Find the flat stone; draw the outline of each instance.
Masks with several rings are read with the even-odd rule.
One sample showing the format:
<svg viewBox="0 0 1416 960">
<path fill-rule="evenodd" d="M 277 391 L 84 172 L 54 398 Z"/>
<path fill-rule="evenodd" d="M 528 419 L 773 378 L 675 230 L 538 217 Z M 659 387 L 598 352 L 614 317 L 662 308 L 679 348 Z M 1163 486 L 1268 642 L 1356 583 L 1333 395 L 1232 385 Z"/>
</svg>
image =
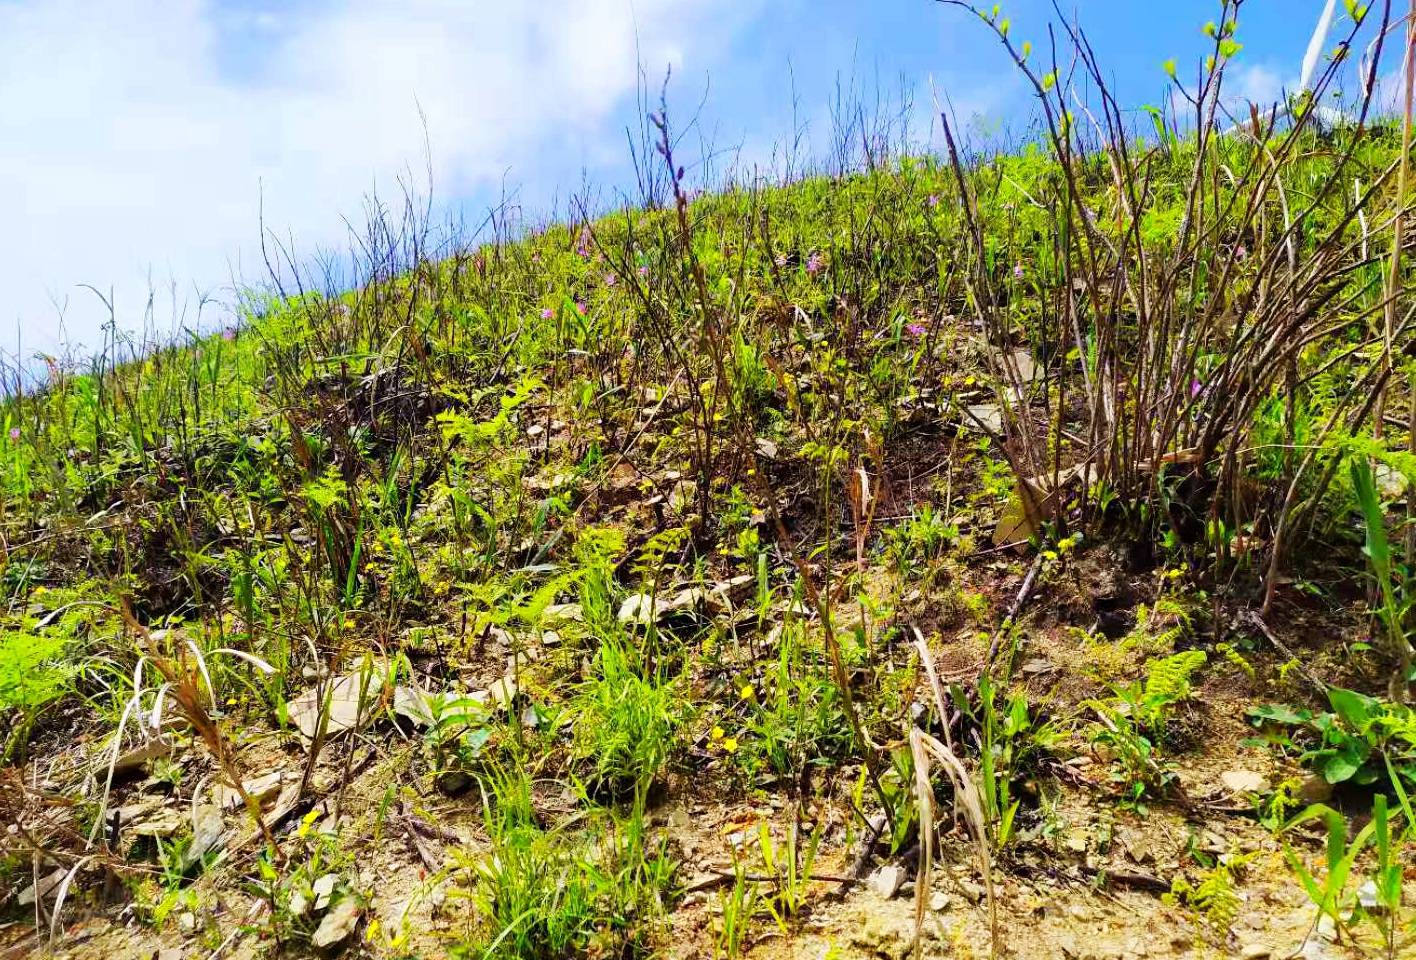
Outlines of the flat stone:
<svg viewBox="0 0 1416 960">
<path fill-rule="evenodd" d="M 115 761 L 111 763 L 114 777 L 140 769 L 147 769 L 152 761 L 170 756 L 174 748 L 173 742 L 165 737 L 156 737 L 136 747 L 120 753 Z M 103 750 L 93 762 L 92 768 L 106 777 L 110 764 L 111 750 Z"/>
<path fill-rule="evenodd" d="M 306 738 L 313 739 L 318 731 L 322 709 L 328 704 L 328 716 L 325 726 L 325 736 L 330 737 L 353 729 L 360 724 L 368 722 L 378 704 L 385 681 L 385 673 L 381 667 L 376 666 L 366 671 L 362 670 L 339 677 L 329 684 L 315 685 L 290 701 L 287 708 L 289 718 Z"/>
<path fill-rule="evenodd" d="M 1001 409 L 995 404 L 974 404 L 966 407 L 967 414 L 963 420 L 963 426 L 977 430 L 981 424 L 985 430 L 1000 434 L 1003 426 L 1003 415 Z"/>
<path fill-rule="evenodd" d="M 518 692 L 516 683 L 510 677 L 494 680 L 488 687 L 487 692 L 489 700 L 492 704 L 503 709 L 509 709 L 513 702 Z"/>
<path fill-rule="evenodd" d="M 873 890 L 884 899 L 890 899 L 899 891 L 904 881 L 904 871 L 896 865 L 886 865 L 881 867 L 872 875 L 870 883 Z"/>
<path fill-rule="evenodd" d="M 186 851 L 183 860 L 184 867 L 189 868 L 200 862 L 203 857 L 221 846 L 225 833 L 225 826 L 220 806 L 209 803 L 202 803 L 195 806 L 192 812 L 193 839 Z"/>
<path fill-rule="evenodd" d="M 28 906 L 33 904 L 37 898 L 43 898 L 56 889 L 62 881 L 67 871 L 62 868 L 56 868 L 54 871 L 40 878 L 37 884 L 32 883 L 24 888 L 18 896 L 18 905 L 23 906 Z"/>
<path fill-rule="evenodd" d="M 272 771 L 257 777 L 242 781 L 242 785 L 247 794 L 258 803 L 262 805 L 279 794 L 281 788 L 284 783 L 298 781 L 300 774 L 293 770 L 280 769 Z M 234 809 L 242 805 L 240 793 L 229 785 L 219 784 L 215 792 L 217 800 L 224 809 Z"/>
<path fill-rule="evenodd" d="M 128 829 L 134 836 L 145 837 L 168 838 L 178 833 L 186 823 L 186 818 L 180 809 L 170 808 L 151 813 L 130 824 Z"/>
<path fill-rule="evenodd" d="M 1223 772 L 1220 777 L 1221 782 L 1227 791 L 1235 795 L 1259 794 L 1268 792 L 1269 784 L 1266 778 L 1255 771 L 1242 768 L 1237 768 Z"/>
<path fill-rule="evenodd" d="M 327 908 L 339 878 L 338 874 L 328 873 L 317 879 L 312 886 L 312 891 L 316 898 L 314 905 L 315 911 L 321 911 Z"/>
<path fill-rule="evenodd" d="M 327 950 L 343 942 L 353 931 L 357 925 L 362 914 L 362 909 L 354 897 L 346 897 L 341 900 L 326 914 L 311 939 L 312 946 L 319 950 Z"/>
</svg>

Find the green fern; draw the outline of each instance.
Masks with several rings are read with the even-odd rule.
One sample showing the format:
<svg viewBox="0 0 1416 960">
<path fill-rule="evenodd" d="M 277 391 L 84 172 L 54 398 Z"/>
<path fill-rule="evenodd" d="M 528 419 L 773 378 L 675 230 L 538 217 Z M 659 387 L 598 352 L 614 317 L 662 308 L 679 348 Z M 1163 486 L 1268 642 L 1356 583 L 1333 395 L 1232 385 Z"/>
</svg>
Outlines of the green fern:
<svg viewBox="0 0 1416 960">
<path fill-rule="evenodd" d="M 1241 672 L 1251 681 L 1256 680 L 1256 671 L 1252 664 L 1228 643 L 1221 643 L 1216 645 L 1216 649 L 1227 661 Z"/>
<path fill-rule="evenodd" d="M 1168 657 L 1150 660 L 1147 665 L 1147 675 L 1143 692 L 1143 700 L 1151 709 L 1158 710 L 1187 698 L 1191 690 L 1191 675 L 1208 660 L 1205 652 L 1197 650 L 1181 652 Z"/>
<path fill-rule="evenodd" d="M 682 526 L 668 528 L 652 536 L 641 549 L 633 569 L 645 585 L 657 585 L 667 559 L 682 548 L 689 535 L 689 528 Z"/>
<path fill-rule="evenodd" d="M 1192 884 L 1183 877 L 1177 877 L 1173 882 L 1171 891 L 1162 898 L 1167 903 L 1186 906 L 1217 934 L 1227 935 L 1233 926 L 1243 902 L 1236 889 L 1235 878 L 1253 858 L 1254 854 L 1225 856 L 1213 867 L 1205 872 L 1198 884 Z"/>
</svg>

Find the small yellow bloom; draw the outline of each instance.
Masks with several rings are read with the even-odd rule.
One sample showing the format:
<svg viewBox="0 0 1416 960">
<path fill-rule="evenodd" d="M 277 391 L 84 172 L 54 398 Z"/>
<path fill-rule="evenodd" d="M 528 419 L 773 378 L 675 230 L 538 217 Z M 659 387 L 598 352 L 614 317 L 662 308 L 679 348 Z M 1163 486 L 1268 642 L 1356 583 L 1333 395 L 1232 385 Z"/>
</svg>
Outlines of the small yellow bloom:
<svg viewBox="0 0 1416 960">
<path fill-rule="evenodd" d="M 309 835 L 315 821 L 320 815 L 320 811 L 317 806 L 305 815 L 296 831 L 297 838 L 303 839 Z"/>
<path fill-rule="evenodd" d="M 750 684 L 744 684 L 739 691 L 740 697 L 745 700 L 753 699 L 755 692 L 753 688 Z"/>
<path fill-rule="evenodd" d="M 364 572 L 368 573 L 373 571 L 377 568 L 374 562 L 370 561 L 365 563 L 363 567 Z"/>
<path fill-rule="evenodd" d="M 735 753 L 738 747 L 738 740 L 734 737 L 728 737 L 722 741 L 722 749 L 729 754 Z"/>
<path fill-rule="evenodd" d="M 355 625 L 355 621 L 351 618 L 344 618 L 343 625 L 344 629 L 354 629 Z"/>
<path fill-rule="evenodd" d="M 380 928 L 380 922 L 377 918 L 373 918 L 370 922 L 366 931 L 366 940 L 371 943 L 376 941 Z"/>
<path fill-rule="evenodd" d="M 43 595 L 47 592 L 47 588 L 43 585 L 37 585 L 33 591 L 33 595 L 37 597 Z"/>
<path fill-rule="evenodd" d="M 725 735 L 724 729 L 720 726 L 714 726 L 710 732 L 710 738 L 715 741 L 722 740 Z"/>
</svg>

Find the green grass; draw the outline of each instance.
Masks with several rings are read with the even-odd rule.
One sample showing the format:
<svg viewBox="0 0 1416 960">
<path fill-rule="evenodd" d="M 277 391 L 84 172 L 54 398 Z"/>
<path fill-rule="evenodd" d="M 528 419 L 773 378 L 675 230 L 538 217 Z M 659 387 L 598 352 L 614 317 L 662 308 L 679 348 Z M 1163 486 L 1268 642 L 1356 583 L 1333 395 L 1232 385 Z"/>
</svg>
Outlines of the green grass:
<svg viewBox="0 0 1416 960">
<path fill-rule="evenodd" d="M 1037 70 L 995 15 L 983 14 L 1038 94 L 1043 123 L 1009 153 L 923 153 L 894 144 L 793 180 L 739 176 L 698 194 L 672 156 L 679 139 L 662 112 L 651 123 L 663 152 L 655 195 L 567 222 L 428 245 L 424 206 L 378 213 L 359 255 L 364 282 L 339 288 L 311 272 L 247 295 L 237 328 L 145 354 L 123 345 L 0 405 L 0 708 L 13 761 L 60 711 L 103 738 L 168 695 L 137 667 L 167 657 L 222 771 L 261 737 L 290 737 L 285 704 L 318 677 L 345 672 L 371 654 L 398 660 L 421 682 L 450 689 L 512 676 L 518 695 L 468 743 L 457 727 L 426 734 L 411 775 L 425 787 L 452 768 L 480 777 L 488 851 L 464 854 L 454 884 L 478 909 L 459 941 L 466 956 L 648 956 L 675 895 L 674 853 L 646 822 L 652 786 L 740 798 L 778 791 L 803 812 L 849 793 L 851 831 L 883 809 L 892 853 L 907 850 L 942 797 L 970 798 L 958 769 L 977 790 L 987 838 L 1003 848 L 1026 832 L 1038 801 L 1020 792 L 1088 702 L 1126 797 L 1160 803 L 1174 763 L 1165 727 L 1200 675 L 1208 644 L 1257 684 L 1265 664 L 1229 625 L 1309 602 L 1288 575 L 1317 571 L 1330 586 L 1322 618 L 1371 617 L 1375 641 L 1350 650 L 1355 671 L 1385 680 L 1393 718 L 1411 671 L 1410 513 L 1376 477 L 1416 479 L 1411 452 L 1409 262 L 1396 263 L 1402 312 L 1388 317 L 1390 221 L 1404 200 L 1394 178 L 1402 125 L 1386 117 L 1319 130 L 1309 111 L 1253 129 L 1167 117 L 1143 140 L 1104 102 L 1086 123 L 1072 115 L 1071 82 Z M 772 890 L 739 873 L 725 897 L 721 951 L 739 954 L 765 910 L 790 929 L 821 837 L 801 831 L 788 852 L 764 849 Z M 1047 664 L 1086 686 L 1069 704 L 1039 703 L 1025 669 L 1049 624 L 1088 662 Z M 1096 637 L 1089 594 L 1101 565 L 1132 589 L 1136 627 L 1117 645 Z M 922 709 L 920 648 L 954 655 L 952 724 Z M 668 599 L 701 590 L 651 624 L 619 621 L 626 597 Z M 580 782 L 571 811 L 542 809 L 532 777 Z M 1222 26 L 1204 88 L 1211 94 L 1234 56 Z M 342 742 L 324 759 L 351 769 L 354 753 Z"/>
</svg>

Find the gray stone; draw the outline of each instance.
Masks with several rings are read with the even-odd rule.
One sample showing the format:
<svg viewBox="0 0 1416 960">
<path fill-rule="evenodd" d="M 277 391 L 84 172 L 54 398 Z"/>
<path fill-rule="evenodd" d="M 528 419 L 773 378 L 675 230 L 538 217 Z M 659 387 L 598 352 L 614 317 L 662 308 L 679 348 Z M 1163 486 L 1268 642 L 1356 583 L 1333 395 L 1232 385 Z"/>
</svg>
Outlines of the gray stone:
<svg viewBox="0 0 1416 960">
<path fill-rule="evenodd" d="M 354 897 L 346 897 L 338 902 L 325 916 L 311 939 L 311 945 L 320 950 L 327 950 L 340 944 L 351 934 L 357 925 L 362 914 L 362 909 Z"/>
</svg>

